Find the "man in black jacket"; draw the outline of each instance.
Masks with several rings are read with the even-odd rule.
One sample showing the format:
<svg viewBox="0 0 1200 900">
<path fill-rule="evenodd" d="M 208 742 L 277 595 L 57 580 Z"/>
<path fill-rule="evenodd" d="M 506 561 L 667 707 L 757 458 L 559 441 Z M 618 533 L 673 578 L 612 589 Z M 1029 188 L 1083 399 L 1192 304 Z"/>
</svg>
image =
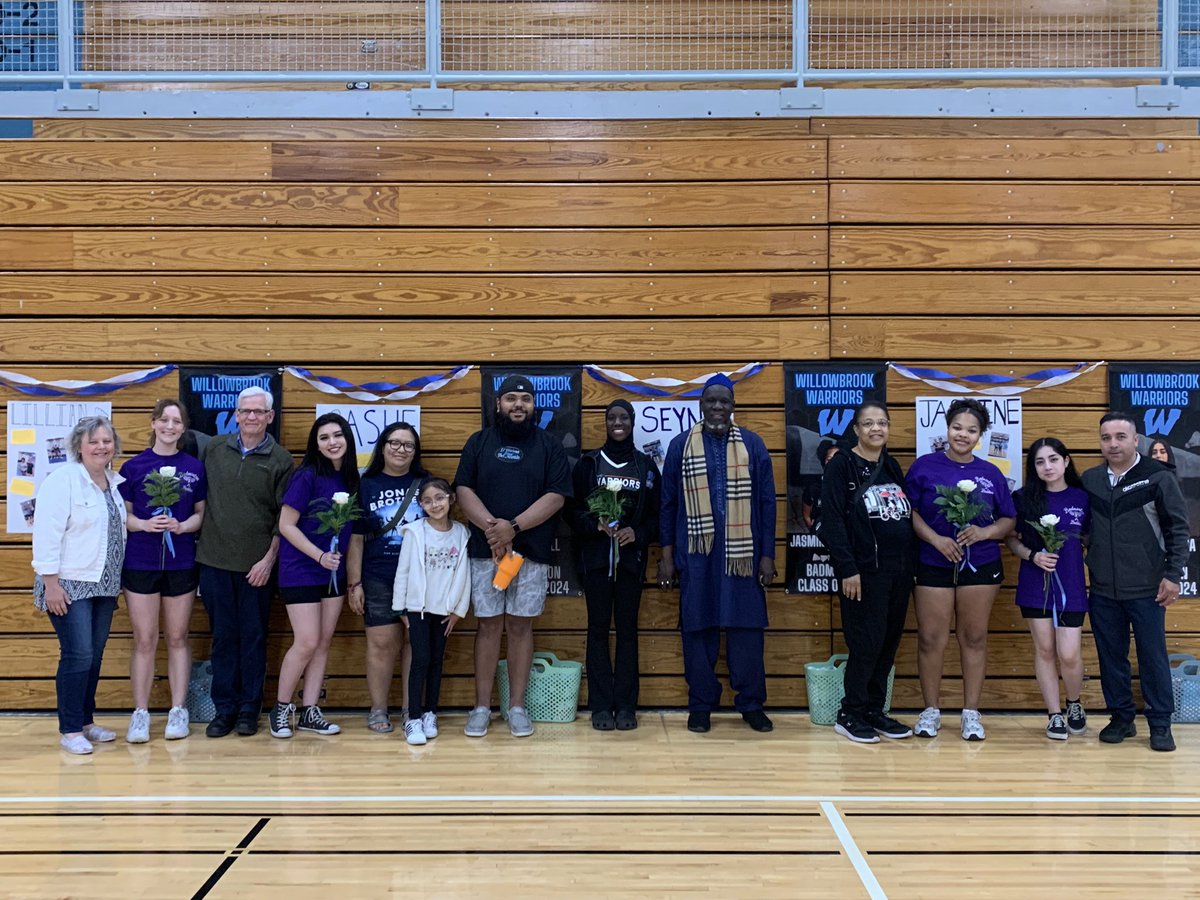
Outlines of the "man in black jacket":
<svg viewBox="0 0 1200 900">
<path fill-rule="evenodd" d="M 1167 467 L 1138 453 L 1137 425 L 1129 413 L 1109 412 L 1100 419 L 1100 445 L 1106 464 L 1087 471 L 1082 478 L 1091 503 L 1092 530 L 1087 559 L 1091 582 L 1090 616 L 1099 657 L 1103 693 L 1112 719 L 1100 733 L 1100 741 L 1116 744 L 1136 734 L 1134 702 L 1128 656 L 1130 629 L 1134 636 L 1151 748 L 1162 752 L 1176 749 L 1169 723 L 1174 707 L 1165 633 L 1165 609 L 1179 598 L 1181 578 L 1189 555 L 1189 533 L 1186 504 L 1176 477 Z"/>
</svg>

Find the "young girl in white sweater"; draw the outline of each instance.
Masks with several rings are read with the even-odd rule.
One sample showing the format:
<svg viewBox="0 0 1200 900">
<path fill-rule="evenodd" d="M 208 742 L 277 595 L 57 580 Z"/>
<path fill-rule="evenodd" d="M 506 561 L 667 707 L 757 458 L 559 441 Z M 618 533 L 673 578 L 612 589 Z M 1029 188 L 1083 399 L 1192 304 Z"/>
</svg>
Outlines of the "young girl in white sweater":
<svg viewBox="0 0 1200 900">
<path fill-rule="evenodd" d="M 409 675 L 409 717 L 405 727 L 406 742 L 411 745 L 422 745 L 438 735 L 436 709 L 438 702 L 446 641 L 455 626 L 468 613 L 470 594 L 469 565 L 467 551 L 469 533 L 467 527 L 449 518 L 456 496 L 445 479 L 431 477 L 424 480 L 419 489 L 417 499 L 427 516 L 402 526 L 403 541 L 394 584 L 392 608 L 405 614 L 412 648 L 412 662 Z"/>
</svg>

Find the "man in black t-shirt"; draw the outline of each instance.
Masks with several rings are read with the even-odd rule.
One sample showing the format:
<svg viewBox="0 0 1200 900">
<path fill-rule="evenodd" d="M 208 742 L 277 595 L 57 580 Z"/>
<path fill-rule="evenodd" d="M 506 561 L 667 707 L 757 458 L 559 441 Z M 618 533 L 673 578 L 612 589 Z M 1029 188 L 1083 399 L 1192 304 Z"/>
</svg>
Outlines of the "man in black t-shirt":
<svg viewBox="0 0 1200 900">
<path fill-rule="evenodd" d="M 495 424 L 472 435 L 464 447 L 455 481 L 458 501 L 470 521 L 471 595 L 477 621 L 475 652 L 476 704 L 469 715 L 465 734 L 481 738 L 488 730 L 492 689 L 503 631 L 507 631 L 510 694 L 509 727 L 516 738 L 533 734 L 533 725 L 523 705 L 533 653 L 533 621 L 544 609 L 556 515 L 572 492 L 569 463 L 560 442 L 537 427 L 532 383 L 523 376 L 508 376 L 496 392 Z M 512 551 L 525 557 L 522 567 L 504 591 L 493 586 L 498 562 Z"/>
</svg>

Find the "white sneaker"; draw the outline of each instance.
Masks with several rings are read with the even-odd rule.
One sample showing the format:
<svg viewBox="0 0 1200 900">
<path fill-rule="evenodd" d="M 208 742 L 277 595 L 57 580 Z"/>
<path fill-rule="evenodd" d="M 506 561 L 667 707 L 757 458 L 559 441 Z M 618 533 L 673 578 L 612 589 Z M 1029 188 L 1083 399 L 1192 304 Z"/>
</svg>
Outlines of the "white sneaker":
<svg viewBox="0 0 1200 900">
<path fill-rule="evenodd" d="M 135 709 L 132 715 L 126 737 L 127 742 L 133 744 L 145 743 L 149 741 L 149 714 L 147 709 Z"/>
<path fill-rule="evenodd" d="M 175 740 L 187 738 L 190 733 L 190 718 L 188 710 L 184 707 L 178 706 L 170 709 L 164 737 L 168 740 Z"/>
<path fill-rule="evenodd" d="M 423 728 L 421 719 L 411 719 L 406 722 L 404 727 L 406 742 L 410 745 L 418 746 L 427 744 L 426 735 Z"/>
<path fill-rule="evenodd" d="M 60 746 L 65 750 L 70 753 L 78 755 L 85 755 L 93 753 L 93 746 L 83 734 L 76 734 L 71 736 L 63 735 L 60 739 Z"/>
<path fill-rule="evenodd" d="M 424 734 L 427 739 L 433 739 L 437 737 L 439 733 L 436 714 L 432 712 L 425 712 L 421 718 L 421 722 Z"/>
<path fill-rule="evenodd" d="M 914 727 L 914 734 L 921 737 L 932 738 L 937 736 L 941 726 L 940 709 L 933 707 L 927 707 L 920 714 Z"/>
<path fill-rule="evenodd" d="M 100 743 L 111 742 L 116 739 L 116 733 L 93 723 L 85 728 L 82 733 L 87 740 L 93 743 Z"/>
<path fill-rule="evenodd" d="M 969 709 L 963 709 L 961 719 L 961 735 L 963 740 L 970 741 L 981 741 L 986 739 L 984 727 L 982 726 L 980 714 L 977 710 Z"/>
</svg>

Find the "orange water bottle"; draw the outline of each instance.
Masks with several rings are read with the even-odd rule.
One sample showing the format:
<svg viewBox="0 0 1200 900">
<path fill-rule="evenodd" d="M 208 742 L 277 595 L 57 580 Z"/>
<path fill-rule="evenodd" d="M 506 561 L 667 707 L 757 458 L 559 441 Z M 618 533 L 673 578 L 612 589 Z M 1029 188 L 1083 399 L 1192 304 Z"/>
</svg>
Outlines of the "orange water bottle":
<svg viewBox="0 0 1200 900">
<path fill-rule="evenodd" d="M 493 587 L 498 591 L 506 590 L 521 568 L 524 562 L 524 556 L 516 551 L 509 551 L 506 555 L 497 565 L 496 573 L 493 580 Z"/>
</svg>

